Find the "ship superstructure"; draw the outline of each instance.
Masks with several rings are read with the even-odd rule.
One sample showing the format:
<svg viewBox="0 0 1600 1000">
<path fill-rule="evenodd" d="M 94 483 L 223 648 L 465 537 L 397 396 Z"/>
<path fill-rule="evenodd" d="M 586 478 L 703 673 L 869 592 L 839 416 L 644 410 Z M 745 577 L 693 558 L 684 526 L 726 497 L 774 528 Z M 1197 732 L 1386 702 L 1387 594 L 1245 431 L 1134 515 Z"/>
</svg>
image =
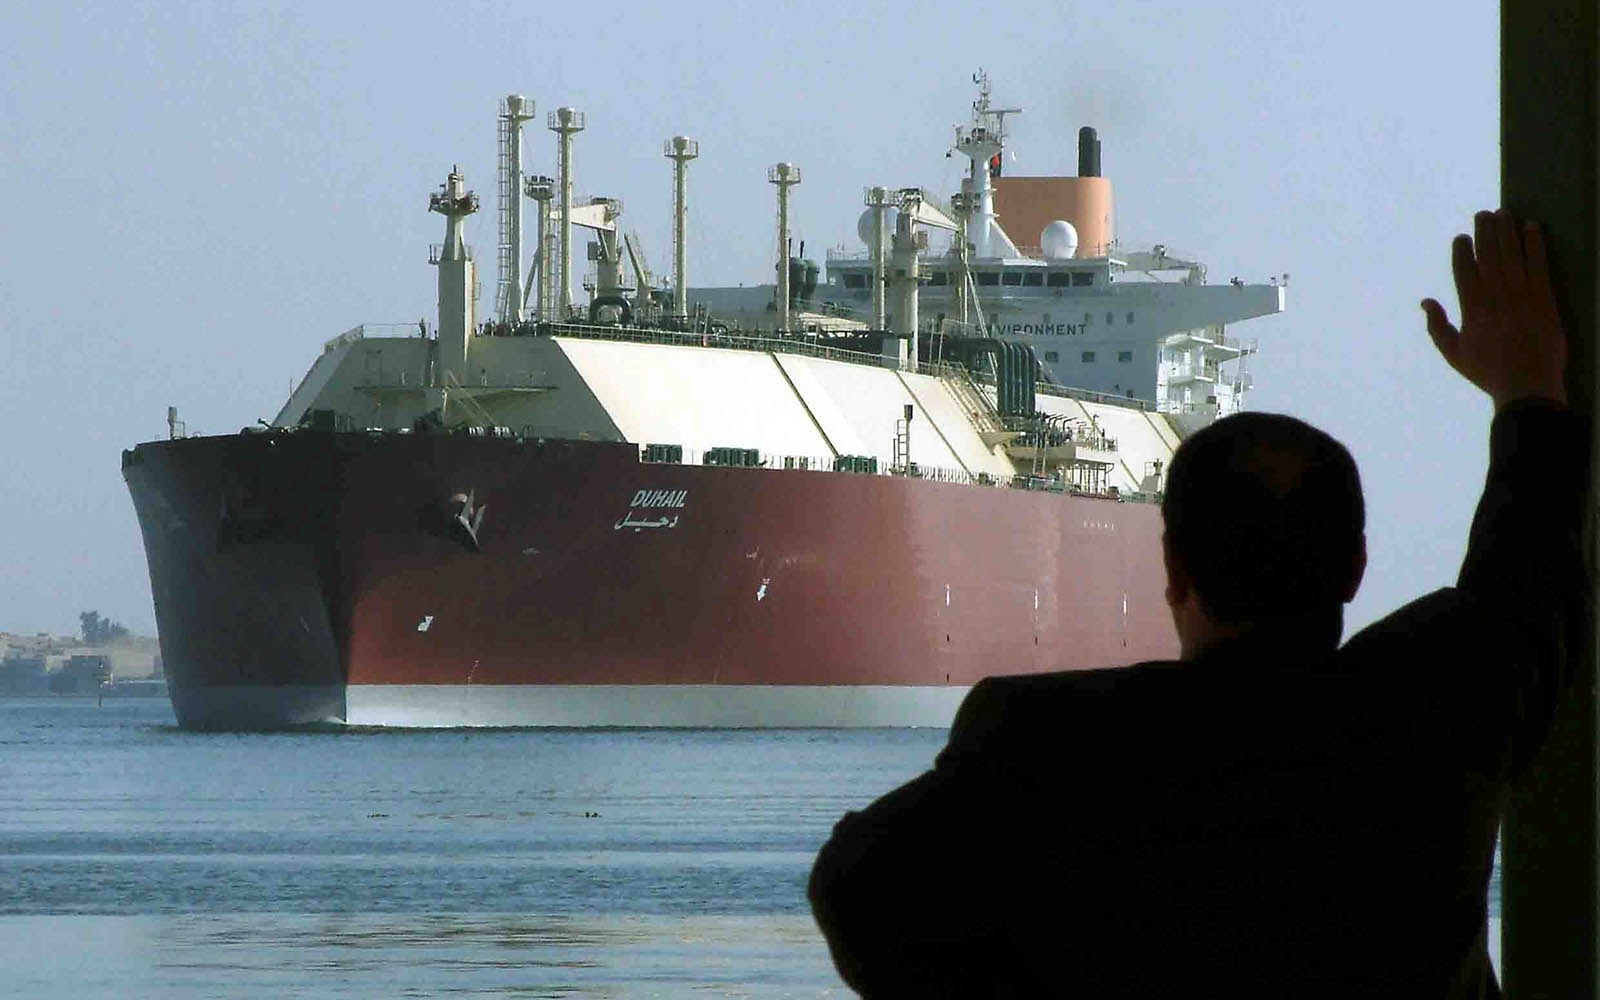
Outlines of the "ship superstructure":
<svg viewBox="0 0 1600 1000">
<path fill-rule="evenodd" d="M 857 229 L 864 250 L 834 248 L 826 255 L 826 281 L 806 290 L 813 315 L 856 317 L 875 330 L 895 325 L 898 301 L 881 293 L 906 268 L 892 246 L 907 205 L 921 246 L 915 277 L 920 300 L 916 317 L 905 317 L 923 337 L 989 335 L 1032 347 L 1051 383 L 1150 403 L 1188 430 L 1241 409 L 1252 378 L 1244 366 L 1257 341 L 1228 334 L 1229 324 L 1284 311 L 1287 275 L 1256 284 L 1235 278 L 1223 285 L 1209 285 L 1206 265 L 1171 253 L 1161 244 L 1141 250 L 1116 241 L 1111 182 L 1101 174 L 1102 146 L 1094 127 L 1080 128 L 1077 177 L 1002 177 L 1007 118 L 1023 109 L 994 107 L 987 76 L 980 72 L 970 122 L 957 127 L 951 150 L 969 160 L 968 176 L 946 203 L 922 190 L 869 188 Z M 764 326 L 764 290 L 718 288 L 696 293 L 712 308 L 755 328 Z M 1002 222 L 1010 208 L 1025 231 L 1025 244 L 1015 243 Z M 944 218 L 925 225 L 933 211 Z"/>
<path fill-rule="evenodd" d="M 144 533 L 171 696 L 183 726 L 256 728 L 329 721 L 381 725 L 943 725 L 969 685 L 988 672 L 1084 667 L 1171 654 L 1176 645 L 1162 598 L 1157 499 L 1164 467 L 1186 427 L 1225 408 L 1215 400 L 1164 413 L 1159 393 L 1059 384 L 1062 367 L 1036 348 L 1068 334 L 993 335 L 1025 291 L 1070 292 L 1074 309 L 1101 294 L 1129 304 L 1126 255 L 1028 257 L 1001 229 L 988 163 L 1002 145 L 1005 110 L 990 109 L 985 88 L 958 143 L 973 167 L 953 206 L 917 189 L 868 189 L 866 261 L 830 261 L 830 288 L 870 274 L 865 321 L 817 306 L 815 271 L 790 256 L 787 214 L 779 207 L 778 284 L 752 321 L 684 282 L 685 174 L 699 144 L 678 135 L 663 150 L 675 169 L 674 280 L 665 288 L 649 271 L 616 197 L 573 199 L 572 145 L 584 115 L 561 107 L 547 121 L 559 144 L 557 177 L 523 175 L 521 130 L 534 104 L 516 95 L 501 105 L 500 271 L 493 319 L 477 319 L 475 261 L 464 230 L 480 203 L 456 169 L 428 202 L 446 229 L 428 257 L 438 270 L 439 314 L 434 327 L 358 327 L 331 339 L 270 425 L 236 435 L 152 442 L 124 453 L 124 469 Z M 1229 345 L 1204 325 L 1165 329 L 1158 346 L 1218 360 Z M 589 232 L 586 305 L 573 302 L 572 229 Z M 523 280 L 521 196 L 536 204 L 538 248 Z M 782 162 L 768 171 L 781 205 L 800 170 Z M 928 255 L 928 231 L 952 234 L 952 250 Z"/>
</svg>

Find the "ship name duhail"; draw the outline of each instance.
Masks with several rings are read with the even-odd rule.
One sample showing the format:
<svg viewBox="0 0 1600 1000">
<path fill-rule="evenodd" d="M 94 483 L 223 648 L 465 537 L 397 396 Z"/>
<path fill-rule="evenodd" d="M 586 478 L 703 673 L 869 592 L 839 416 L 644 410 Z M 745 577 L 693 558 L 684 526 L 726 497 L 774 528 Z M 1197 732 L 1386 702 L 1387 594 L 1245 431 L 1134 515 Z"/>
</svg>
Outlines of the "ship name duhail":
<svg viewBox="0 0 1600 1000">
<path fill-rule="evenodd" d="M 634 495 L 629 506 L 635 509 L 666 508 L 681 508 L 685 506 L 688 494 L 688 490 L 639 490 Z"/>
</svg>

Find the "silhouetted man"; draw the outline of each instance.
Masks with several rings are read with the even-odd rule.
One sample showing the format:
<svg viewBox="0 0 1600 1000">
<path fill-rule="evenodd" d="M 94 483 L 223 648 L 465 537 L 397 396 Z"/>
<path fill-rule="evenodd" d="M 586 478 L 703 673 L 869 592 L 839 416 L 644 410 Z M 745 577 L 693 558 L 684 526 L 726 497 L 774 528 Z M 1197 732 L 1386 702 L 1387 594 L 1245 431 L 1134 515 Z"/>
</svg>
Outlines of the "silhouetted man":
<svg viewBox="0 0 1600 1000">
<path fill-rule="evenodd" d="M 1582 423 L 1565 409 L 1565 341 L 1549 286 L 1541 236 L 1502 213 L 1479 213 L 1473 238 L 1458 236 L 1451 251 L 1463 322 L 1458 331 L 1435 300 L 1423 302 L 1429 334 L 1448 363 L 1493 398 L 1489 473 L 1457 585 L 1420 598 L 1339 645 L 1343 611 L 1365 571 L 1364 512 L 1355 464 L 1329 436 L 1289 417 L 1253 413 L 1226 418 L 1186 439 L 1172 462 L 1163 507 L 1167 591 L 1183 659 L 1116 669 L 985 679 L 966 698 L 933 770 L 840 822 L 813 870 L 809 896 L 843 979 L 866 997 L 1497 997 L 1486 949 L 1486 891 L 1507 789 L 1542 741 L 1569 668 L 1587 592 L 1577 541 L 1587 456 Z"/>
</svg>

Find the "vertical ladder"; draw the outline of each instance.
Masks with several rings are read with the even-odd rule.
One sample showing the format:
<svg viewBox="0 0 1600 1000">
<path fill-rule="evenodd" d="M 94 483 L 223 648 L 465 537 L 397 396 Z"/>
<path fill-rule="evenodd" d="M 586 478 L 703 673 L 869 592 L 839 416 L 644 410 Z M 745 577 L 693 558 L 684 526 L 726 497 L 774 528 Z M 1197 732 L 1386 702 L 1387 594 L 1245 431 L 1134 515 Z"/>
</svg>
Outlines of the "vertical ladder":
<svg viewBox="0 0 1600 1000">
<path fill-rule="evenodd" d="M 910 468 L 909 447 L 909 420 L 901 419 L 896 421 L 892 469 L 898 473 L 909 473 Z"/>
<path fill-rule="evenodd" d="M 508 324 L 518 304 L 511 301 L 511 288 L 517 276 L 513 276 L 513 216 L 520 193 L 520 179 L 513 175 L 512 165 L 514 157 L 513 144 L 516 140 L 517 122 L 512 115 L 500 115 L 498 130 L 498 168 L 497 181 L 499 204 L 497 254 L 497 284 L 494 316 L 497 322 Z"/>
<path fill-rule="evenodd" d="M 554 203 L 546 203 L 544 207 L 546 217 L 544 221 L 545 229 L 549 236 L 548 242 L 541 244 L 540 280 L 547 321 L 566 322 L 571 318 L 561 313 L 562 309 L 558 279 L 562 271 L 562 261 L 565 250 L 559 237 L 556 222 L 558 211 Z"/>
</svg>

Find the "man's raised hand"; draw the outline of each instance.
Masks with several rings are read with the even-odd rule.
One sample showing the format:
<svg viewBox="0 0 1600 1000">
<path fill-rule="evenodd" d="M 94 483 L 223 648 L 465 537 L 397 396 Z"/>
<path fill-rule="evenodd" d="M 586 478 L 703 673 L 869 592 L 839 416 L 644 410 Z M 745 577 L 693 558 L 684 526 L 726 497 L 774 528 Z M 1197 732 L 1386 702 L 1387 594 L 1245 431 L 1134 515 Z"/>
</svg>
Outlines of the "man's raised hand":
<svg viewBox="0 0 1600 1000">
<path fill-rule="evenodd" d="M 1452 266 L 1461 309 L 1461 327 L 1452 326 L 1443 307 L 1433 298 L 1422 300 L 1429 335 L 1447 362 L 1460 374 L 1490 395 L 1497 408 L 1513 400 L 1534 397 L 1566 403 L 1565 374 L 1567 343 L 1551 288 L 1543 236 L 1537 224 L 1529 221 L 1519 227 L 1507 211 L 1476 213 L 1474 236 L 1458 235 L 1452 243 Z"/>
</svg>

